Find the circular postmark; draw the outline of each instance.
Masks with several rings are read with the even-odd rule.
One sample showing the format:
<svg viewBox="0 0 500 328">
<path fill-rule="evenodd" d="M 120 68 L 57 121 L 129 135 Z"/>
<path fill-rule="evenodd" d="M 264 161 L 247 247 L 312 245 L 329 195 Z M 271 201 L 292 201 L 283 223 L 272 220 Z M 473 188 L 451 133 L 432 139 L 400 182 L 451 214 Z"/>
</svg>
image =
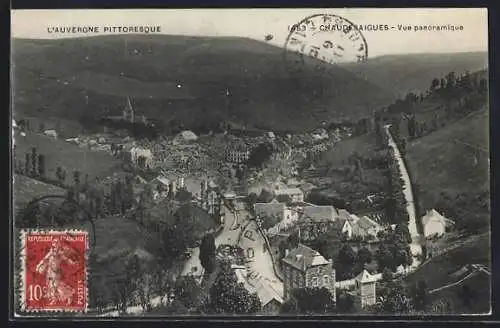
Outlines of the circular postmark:
<svg viewBox="0 0 500 328">
<path fill-rule="evenodd" d="M 340 63 L 347 63 L 351 62 L 360 63 L 366 62 L 368 55 L 368 46 L 365 38 L 359 29 L 350 21 L 340 16 L 331 14 L 317 14 L 305 18 L 296 24 L 292 25 L 288 27 L 290 31 L 285 42 L 284 53 L 285 64 L 290 71 L 294 73 L 300 73 L 309 65 L 313 66 L 315 71 L 322 73 L 327 72 L 329 65 Z"/>
</svg>

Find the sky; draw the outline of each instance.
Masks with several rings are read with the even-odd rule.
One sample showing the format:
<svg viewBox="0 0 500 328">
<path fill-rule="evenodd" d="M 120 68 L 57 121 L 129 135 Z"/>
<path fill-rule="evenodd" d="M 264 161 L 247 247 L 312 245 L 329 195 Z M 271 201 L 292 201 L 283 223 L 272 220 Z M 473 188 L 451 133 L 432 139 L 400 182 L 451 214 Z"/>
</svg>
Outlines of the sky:
<svg viewBox="0 0 500 328">
<path fill-rule="evenodd" d="M 99 26 L 101 35 L 105 26 L 160 26 L 161 34 L 211 36 L 238 36 L 247 37 L 284 47 L 290 26 L 299 22 L 306 17 L 317 14 L 333 14 L 343 17 L 357 25 L 389 25 L 389 31 L 362 31 L 368 45 L 370 57 L 391 54 L 462 52 L 473 51 L 488 51 L 488 27 L 487 8 L 412 8 L 384 9 L 372 8 L 279 9 L 179 9 L 173 10 L 161 9 L 119 10 L 115 9 L 101 10 L 15 10 L 11 11 L 11 32 L 13 37 L 24 38 L 51 38 L 76 37 L 98 35 L 93 33 L 85 34 L 48 33 L 56 27 L 79 26 Z M 432 25 L 462 26 L 464 30 L 454 31 L 415 31 L 413 26 Z M 409 31 L 400 31 L 398 25 L 408 25 L 413 28 Z M 267 35 L 272 35 L 272 40 L 265 41 Z"/>
</svg>

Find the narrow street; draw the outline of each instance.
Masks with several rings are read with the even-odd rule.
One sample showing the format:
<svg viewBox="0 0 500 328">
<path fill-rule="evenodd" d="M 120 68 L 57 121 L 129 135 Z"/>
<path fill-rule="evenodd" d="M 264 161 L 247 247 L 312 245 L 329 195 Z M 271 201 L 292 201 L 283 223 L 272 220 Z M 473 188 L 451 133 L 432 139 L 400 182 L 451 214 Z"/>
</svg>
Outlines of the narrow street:
<svg viewBox="0 0 500 328">
<path fill-rule="evenodd" d="M 257 228 L 257 223 L 253 220 L 246 225 L 238 245 L 243 248 L 247 254 L 246 254 L 250 262 L 247 265 L 250 275 L 248 281 L 251 285 L 255 285 L 261 281 L 269 285 L 283 298 L 283 284 L 275 273 L 272 258 L 266 246 L 264 238 Z"/>
<path fill-rule="evenodd" d="M 389 130 L 390 125 L 383 126 L 388 136 L 389 146 L 393 149 L 404 184 L 403 185 L 403 191 L 407 204 L 407 210 L 409 218 L 409 224 L 408 226 L 410 234 L 412 238 L 412 242 L 410 245 L 411 251 L 413 258 L 413 262 L 410 268 L 412 270 L 419 266 L 421 262 L 417 257 L 422 254 L 422 247 L 420 243 L 420 234 L 418 233 L 416 221 L 416 213 L 411 183 L 409 175 L 401 154 Z"/>
<path fill-rule="evenodd" d="M 225 213 L 223 230 L 216 236 L 215 241 L 216 247 L 222 244 L 235 244 L 239 233 L 239 229 L 237 223 L 238 218 L 232 210 L 225 205 Z M 191 256 L 186 262 L 182 271 L 182 275 L 187 275 L 194 272 L 195 275 L 201 275 L 203 269 L 199 260 L 199 247 L 192 249 Z"/>
</svg>

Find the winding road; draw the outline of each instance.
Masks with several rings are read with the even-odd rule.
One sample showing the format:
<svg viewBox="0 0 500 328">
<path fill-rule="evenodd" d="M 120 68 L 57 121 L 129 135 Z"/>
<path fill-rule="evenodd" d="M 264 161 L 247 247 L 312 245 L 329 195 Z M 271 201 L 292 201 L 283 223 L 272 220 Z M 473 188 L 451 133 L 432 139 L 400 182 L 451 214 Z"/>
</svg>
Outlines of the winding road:
<svg viewBox="0 0 500 328">
<path fill-rule="evenodd" d="M 421 237 L 417 229 L 416 219 L 416 212 L 411 182 L 409 175 L 401 154 L 389 130 L 390 125 L 384 125 L 385 131 L 388 137 L 388 144 L 393 150 L 403 181 L 403 193 L 407 203 L 406 209 L 409 217 L 409 223 L 408 227 L 412 240 L 410 247 L 413 258 L 413 261 L 410 270 L 417 268 L 421 262 L 418 258 L 422 253 L 422 247 L 420 243 Z"/>
<path fill-rule="evenodd" d="M 223 244 L 235 244 L 238 238 L 239 232 L 240 231 L 238 221 L 238 217 L 235 211 L 230 208 L 227 203 L 224 206 L 225 213 L 224 215 L 223 230 L 215 237 L 215 241 L 216 247 Z M 193 273 L 197 275 L 201 275 L 203 269 L 200 262 L 199 257 L 199 247 L 192 249 L 191 256 L 185 263 L 182 271 L 182 275 L 187 275 Z"/>
</svg>

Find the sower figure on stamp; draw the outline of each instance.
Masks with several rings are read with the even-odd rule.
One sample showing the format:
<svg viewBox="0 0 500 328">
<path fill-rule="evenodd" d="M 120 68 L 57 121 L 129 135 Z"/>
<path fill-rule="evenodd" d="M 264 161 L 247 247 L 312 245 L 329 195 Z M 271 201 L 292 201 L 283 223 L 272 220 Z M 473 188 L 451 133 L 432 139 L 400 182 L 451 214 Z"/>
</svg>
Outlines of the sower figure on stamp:
<svg viewBox="0 0 500 328">
<path fill-rule="evenodd" d="M 77 263 L 68 257 L 68 250 L 60 246 L 60 241 L 56 239 L 52 243 L 51 248 L 44 258 L 40 262 L 36 267 L 36 271 L 41 274 L 45 273 L 48 291 L 48 297 L 50 301 L 50 305 L 54 305 L 57 301 L 66 301 L 69 305 L 72 301 L 75 290 L 62 281 L 61 263 L 64 261 L 72 265 L 76 265 Z"/>
</svg>

